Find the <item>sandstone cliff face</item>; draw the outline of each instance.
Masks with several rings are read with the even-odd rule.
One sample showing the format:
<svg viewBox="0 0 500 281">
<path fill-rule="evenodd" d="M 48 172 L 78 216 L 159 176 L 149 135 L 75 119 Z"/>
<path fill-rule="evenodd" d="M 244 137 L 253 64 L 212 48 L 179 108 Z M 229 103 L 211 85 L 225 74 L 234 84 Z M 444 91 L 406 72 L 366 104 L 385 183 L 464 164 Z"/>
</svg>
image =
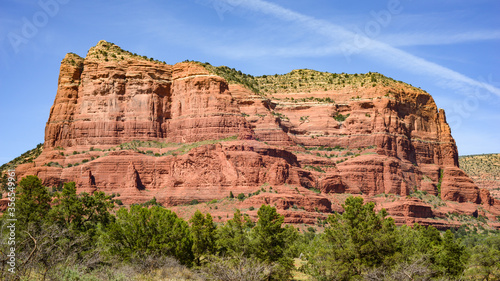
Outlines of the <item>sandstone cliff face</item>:
<svg viewBox="0 0 500 281">
<path fill-rule="evenodd" d="M 252 202 L 274 204 L 286 214 L 290 223 L 311 222 L 311 212 L 331 212 L 334 208 L 330 194 L 352 193 L 370 197 L 382 194 L 408 195 L 420 191 L 439 196 L 443 199 L 491 206 L 494 202 L 487 192 L 479 190 L 469 177 L 458 168 L 458 153 L 443 111 L 438 109 L 429 93 L 398 82 L 384 83 L 374 86 L 345 86 L 337 90 L 283 91 L 264 96 L 257 94 L 238 84 L 232 84 L 196 63 L 188 62 L 169 65 L 133 55 L 110 43 L 102 41 L 95 47 L 91 48 L 85 59 L 69 53 L 61 63 L 58 91 L 47 122 L 43 154 L 32 163 L 18 166 L 17 175 L 37 174 L 49 186 L 75 180 L 80 191 L 102 190 L 111 193 L 118 193 L 125 204 L 140 203 L 156 197 L 157 201 L 167 206 L 186 204 L 193 200 L 204 201 L 226 197 L 230 193 L 254 194 L 265 185 L 272 185 L 279 194 L 264 193 L 251 198 Z M 388 208 L 404 217 L 423 218 L 435 216 L 426 206 L 412 200 Z M 308 214 L 298 215 L 284 211 L 301 204 Z M 307 193 L 308 188 L 321 193 Z"/>
<path fill-rule="evenodd" d="M 105 61 L 95 58 L 96 50 L 105 48 L 106 43 L 102 43 L 89 51 L 89 56 L 85 60 L 68 54 L 61 64 L 58 90 L 46 128 L 45 147 L 49 148 L 60 147 L 71 147 L 83 145 L 115 145 L 134 140 L 161 140 L 169 142 L 192 142 L 209 139 L 218 139 L 245 132 L 246 121 L 239 114 L 239 110 L 231 95 L 225 82 L 222 78 L 210 74 L 201 66 L 182 63 L 172 66 L 135 58 L 118 59 Z"/>
</svg>

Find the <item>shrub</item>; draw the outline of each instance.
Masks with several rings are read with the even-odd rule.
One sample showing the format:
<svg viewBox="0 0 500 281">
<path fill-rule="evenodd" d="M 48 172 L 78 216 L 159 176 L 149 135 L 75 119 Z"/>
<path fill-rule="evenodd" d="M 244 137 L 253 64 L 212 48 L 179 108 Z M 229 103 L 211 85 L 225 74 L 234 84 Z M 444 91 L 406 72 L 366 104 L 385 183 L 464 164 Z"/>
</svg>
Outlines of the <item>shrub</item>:
<svg viewBox="0 0 500 281">
<path fill-rule="evenodd" d="M 336 121 L 341 122 L 345 121 L 350 115 L 351 114 L 343 115 L 340 113 L 336 113 L 338 114 L 332 117 L 336 120 Z"/>
<path fill-rule="evenodd" d="M 139 206 L 131 206 L 130 211 L 125 208 L 121 208 L 116 215 L 116 221 L 112 223 L 103 238 L 104 245 L 108 248 L 107 251 L 123 260 L 129 260 L 133 257 L 142 258 L 151 255 L 171 256 L 176 258 L 183 264 L 190 265 L 194 257 L 191 249 L 192 245 L 192 241 L 188 224 L 174 213 L 167 209 L 156 206 L 149 208 Z"/>
<path fill-rule="evenodd" d="M 238 200 L 243 201 L 246 197 L 244 193 L 240 193 L 239 195 L 238 193 L 237 199 L 240 199 Z"/>
</svg>

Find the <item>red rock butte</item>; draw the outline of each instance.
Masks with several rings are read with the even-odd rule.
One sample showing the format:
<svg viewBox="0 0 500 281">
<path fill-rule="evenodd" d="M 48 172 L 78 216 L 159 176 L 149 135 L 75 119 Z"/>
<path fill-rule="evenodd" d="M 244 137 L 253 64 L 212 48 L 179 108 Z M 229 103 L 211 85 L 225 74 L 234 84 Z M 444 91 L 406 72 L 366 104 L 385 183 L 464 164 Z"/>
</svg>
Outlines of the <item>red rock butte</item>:
<svg viewBox="0 0 500 281">
<path fill-rule="evenodd" d="M 446 119 L 444 110 L 438 109 L 431 95 L 420 89 L 375 73 L 347 75 L 326 73 L 309 70 L 296 70 L 284 75 L 254 77 L 223 67 L 189 61 L 170 65 L 130 53 L 111 43 L 101 41 L 83 58 L 71 53 L 62 60 L 56 96 L 46 125 L 43 152 L 34 162 L 17 166 L 17 176 L 36 175 L 48 186 L 57 186 L 64 182 L 75 181 L 79 191 L 91 192 L 97 190 L 118 194 L 124 204 L 142 203 L 155 197 L 158 202 L 167 207 L 224 198 L 231 194 L 252 194 L 251 198 L 237 204 L 259 205 L 265 203 L 276 205 L 290 223 L 313 223 L 332 211 L 341 210 L 339 196 L 353 194 L 377 202 L 377 208 L 385 207 L 398 223 L 438 224 L 434 218 L 444 218 L 447 211 L 475 215 L 479 211 L 492 218 L 499 215 L 499 202 L 494 200 L 486 189 L 480 189 L 458 166 L 457 148 Z M 445 206 L 440 209 L 411 196 L 416 193 L 439 196 Z"/>
</svg>

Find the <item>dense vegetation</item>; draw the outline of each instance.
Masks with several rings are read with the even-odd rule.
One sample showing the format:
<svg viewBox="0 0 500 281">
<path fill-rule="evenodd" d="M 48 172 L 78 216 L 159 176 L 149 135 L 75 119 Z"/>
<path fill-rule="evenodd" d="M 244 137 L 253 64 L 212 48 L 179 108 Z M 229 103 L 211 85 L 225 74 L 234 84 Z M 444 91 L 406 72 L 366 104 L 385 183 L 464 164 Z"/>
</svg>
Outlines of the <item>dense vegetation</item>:
<svg viewBox="0 0 500 281">
<path fill-rule="evenodd" d="M 396 227 L 392 218 L 387 218 L 384 210 L 375 214 L 373 202 L 364 204 L 362 197 L 350 197 L 344 202 L 344 213 L 331 214 L 324 223 L 324 233 L 317 233 L 313 227 L 303 232 L 284 224 L 284 217 L 276 212 L 274 207 L 263 205 L 258 211 L 258 219 L 256 223 L 236 209 L 232 219 L 221 225 L 214 224 L 211 215 L 197 211 L 188 222 L 180 218 L 175 213 L 156 204 L 136 205 L 115 210 L 115 199 L 101 192 L 77 194 L 74 182 L 66 183 L 62 190 L 50 192 L 36 176 L 27 176 L 20 181 L 15 202 L 16 234 L 16 275 L 8 272 L 9 248 L 7 241 L 9 229 L 3 227 L 0 257 L 2 280 L 165 280 L 170 277 L 179 280 L 289 280 L 298 276 L 315 280 L 453 280 L 460 278 L 474 280 L 498 280 L 500 276 L 500 235 L 498 231 L 468 232 L 464 230 L 440 232 L 434 228 L 415 225 L 411 227 Z M 7 209 L 2 218 L 4 226 L 8 224 L 9 213 Z"/>
</svg>

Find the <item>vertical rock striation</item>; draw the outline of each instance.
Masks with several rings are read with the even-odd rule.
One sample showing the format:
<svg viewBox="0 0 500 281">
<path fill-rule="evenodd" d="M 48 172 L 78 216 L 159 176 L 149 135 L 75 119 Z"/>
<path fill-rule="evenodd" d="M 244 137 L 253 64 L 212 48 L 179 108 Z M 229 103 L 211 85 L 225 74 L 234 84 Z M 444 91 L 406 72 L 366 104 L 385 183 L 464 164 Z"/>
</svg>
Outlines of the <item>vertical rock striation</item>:
<svg viewBox="0 0 500 281">
<path fill-rule="evenodd" d="M 286 88 L 264 95 L 255 93 L 240 84 L 230 83 L 200 63 L 186 62 L 170 65 L 124 51 L 114 44 L 101 41 L 83 58 L 70 53 L 61 62 L 57 93 L 46 126 L 43 153 L 32 163 L 22 165 L 17 168 L 18 175 L 36 174 L 49 186 L 75 180 L 80 191 L 92 192 L 96 190 L 119 193 L 124 204 L 145 202 L 154 196 L 163 205 L 184 204 L 196 199 L 202 201 L 225 197 L 230 193 L 253 193 L 268 185 L 280 186 L 280 192 L 291 191 L 285 195 L 260 195 L 253 201 L 275 202 L 286 209 L 298 202 L 311 204 L 321 211 L 331 212 L 330 194 L 349 193 L 372 197 L 381 194 L 409 195 L 418 190 L 439 196 L 443 199 L 492 206 L 495 202 L 487 192 L 480 190 L 458 166 L 458 152 L 443 110 L 439 110 L 429 94 L 412 86 L 386 78 L 377 84 L 366 86 L 364 82 L 347 86 L 340 82 L 320 82 L 321 88 Z M 406 216 L 431 217 L 433 212 L 412 200 L 390 207 Z M 322 193 L 303 199 L 305 193 L 286 185 L 316 190 Z M 264 90 L 270 78 L 260 77 L 255 82 Z M 298 80 L 314 81 L 314 74 Z M 369 74 L 362 76 L 358 79 L 369 79 Z"/>
</svg>

